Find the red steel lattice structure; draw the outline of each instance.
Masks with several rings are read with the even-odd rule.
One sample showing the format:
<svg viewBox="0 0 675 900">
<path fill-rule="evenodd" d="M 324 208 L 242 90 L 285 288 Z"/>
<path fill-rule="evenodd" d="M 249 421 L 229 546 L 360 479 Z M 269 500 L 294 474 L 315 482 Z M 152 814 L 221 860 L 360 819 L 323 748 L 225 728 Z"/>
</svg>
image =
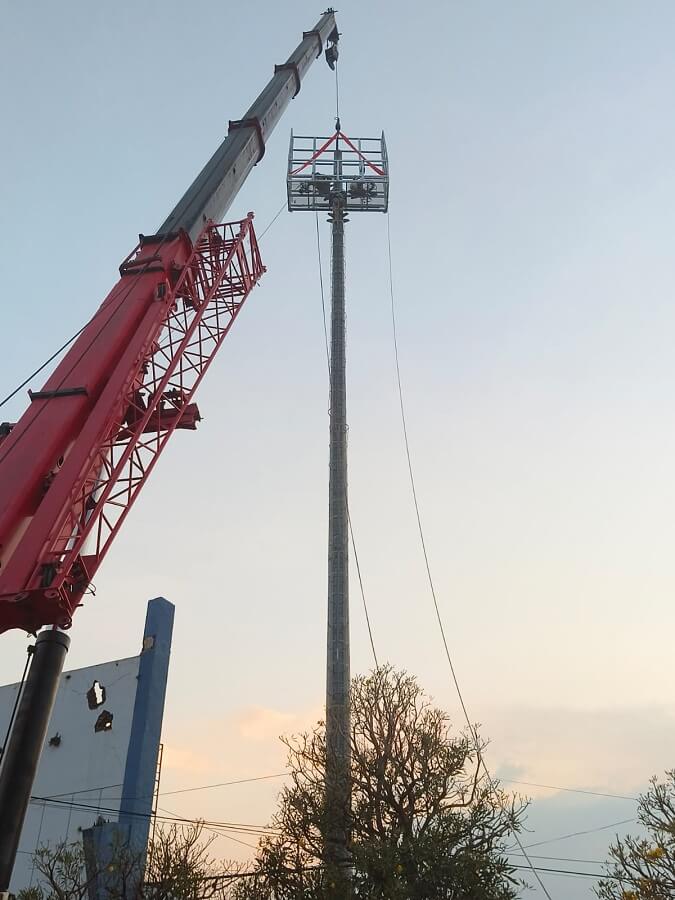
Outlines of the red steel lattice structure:
<svg viewBox="0 0 675 900">
<path fill-rule="evenodd" d="M 194 429 L 200 416 L 191 398 L 250 292 L 264 272 L 250 214 L 243 221 L 221 225 L 207 223 L 193 245 L 186 232 L 143 238 L 120 267 L 120 280 L 41 391 L 31 394 L 31 406 L 14 428 L 0 440 L 0 633 L 16 626 L 32 633 L 47 623 L 67 627 L 111 543 L 174 429 Z"/>
</svg>

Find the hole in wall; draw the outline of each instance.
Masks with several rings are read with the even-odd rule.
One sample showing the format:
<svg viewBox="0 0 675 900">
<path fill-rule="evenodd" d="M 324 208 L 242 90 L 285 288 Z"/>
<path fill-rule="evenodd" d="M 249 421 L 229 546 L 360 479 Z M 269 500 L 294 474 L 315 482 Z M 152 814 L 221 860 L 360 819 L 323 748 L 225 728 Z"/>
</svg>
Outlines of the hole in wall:
<svg viewBox="0 0 675 900">
<path fill-rule="evenodd" d="M 94 680 L 93 684 L 86 694 L 89 709 L 95 709 L 101 706 L 106 701 L 106 689 L 98 680 Z"/>
<path fill-rule="evenodd" d="M 99 716 L 94 726 L 95 733 L 112 730 L 113 714 L 107 710 L 103 710 Z"/>
</svg>

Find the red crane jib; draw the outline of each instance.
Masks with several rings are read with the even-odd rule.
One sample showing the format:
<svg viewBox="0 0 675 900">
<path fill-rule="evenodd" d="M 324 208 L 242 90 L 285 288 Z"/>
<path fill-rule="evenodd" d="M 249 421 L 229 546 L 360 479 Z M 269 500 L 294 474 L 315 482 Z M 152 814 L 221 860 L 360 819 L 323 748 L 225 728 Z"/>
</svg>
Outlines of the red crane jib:
<svg viewBox="0 0 675 900">
<path fill-rule="evenodd" d="M 264 272 L 250 214 L 243 221 L 221 225 L 207 223 L 193 246 L 186 233 L 144 237 L 120 267 L 120 279 L 40 392 L 29 392 L 32 403 L 16 425 L 0 431 L 0 633 L 15 627 L 34 632 L 43 625 L 69 626 L 73 615 L 118 530 L 173 430 L 195 428 L 201 416 L 191 397 L 250 292 Z"/>
</svg>

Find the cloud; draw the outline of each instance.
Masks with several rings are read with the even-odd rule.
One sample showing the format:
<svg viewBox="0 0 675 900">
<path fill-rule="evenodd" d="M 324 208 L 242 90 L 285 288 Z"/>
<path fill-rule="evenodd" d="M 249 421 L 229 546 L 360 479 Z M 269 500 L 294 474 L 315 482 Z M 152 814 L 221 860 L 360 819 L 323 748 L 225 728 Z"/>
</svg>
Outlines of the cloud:
<svg viewBox="0 0 675 900">
<path fill-rule="evenodd" d="M 630 795 L 644 788 L 652 775 L 662 773 L 674 763 L 671 750 L 675 742 L 675 712 L 672 708 L 663 706 L 586 710 L 514 706 L 484 710 L 484 718 L 489 724 L 490 746 L 487 757 L 495 773 L 505 780 L 512 779 Z M 541 795 L 542 789 L 528 788 L 528 794 Z"/>
<path fill-rule="evenodd" d="M 672 748 L 675 744 L 675 710 L 665 707 L 654 707 L 583 710 L 561 707 L 548 709 L 516 704 L 482 709 L 483 733 L 491 738 L 486 763 L 507 789 L 531 797 L 524 838 L 528 844 L 591 829 L 601 830 L 544 845 L 533 853 L 602 861 L 615 834 L 632 830 L 629 825 L 604 829 L 606 825 L 633 817 L 636 807 L 633 801 L 564 792 L 557 788 L 573 788 L 633 796 L 646 787 L 649 777 L 673 766 Z M 172 718 L 166 729 L 162 792 L 282 773 L 286 767 L 286 751 L 278 736 L 310 729 L 321 716 L 321 708 L 279 709 L 250 705 L 233 711 L 227 717 Z M 216 821 L 266 824 L 275 810 L 284 778 L 273 778 L 166 796 L 159 804 L 182 815 Z M 213 847 L 213 854 L 242 859 L 249 858 L 255 851 L 236 839 L 255 844 L 255 838 L 231 831 L 229 838 L 219 837 Z M 564 878 L 567 900 L 591 896 L 588 892 L 591 881 Z M 537 900 L 542 896 L 536 889 L 527 895 Z M 540 865 L 552 864 L 539 858 Z"/>
<path fill-rule="evenodd" d="M 254 706 L 243 710 L 236 715 L 235 720 L 241 737 L 246 740 L 257 741 L 273 740 L 284 734 L 294 733 L 300 730 L 310 729 L 319 717 L 319 711 L 310 714 L 306 712 L 296 713 Z"/>
</svg>

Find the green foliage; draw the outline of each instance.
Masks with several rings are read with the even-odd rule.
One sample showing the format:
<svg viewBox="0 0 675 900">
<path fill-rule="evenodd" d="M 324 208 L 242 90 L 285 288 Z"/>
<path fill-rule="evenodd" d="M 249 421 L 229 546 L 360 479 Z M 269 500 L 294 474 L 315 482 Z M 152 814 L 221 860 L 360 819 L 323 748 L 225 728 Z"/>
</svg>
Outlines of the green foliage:
<svg viewBox="0 0 675 900">
<path fill-rule="evenodd" d="M 510 900 L 516 896 L 516 882 L 504 856 L 505 840 L 518 829 L 524 807 L 488 780 L 481 767 L 482 742 L 478 747 L 472 734 L 452 735 L 447 714 L 432 706 L 413 676 L 384 666 L 366 677 L 355 678 L 352 685 L 351 783 L 352 787 L 351 852 L 354 892 L 366 900 Z M 335 900 L 349 894 L 342 870 L 324 864 L 324 835 L 330 832 L 331 811 L 326 809 L 324 783 L 326 755 L 325 728 L 321 722 L 311 733 L 284 740 L 288 748 L 291 783 L 281 793 L 279 809 L 272 822 L 279 835 L 262 840 L 256 867 L 257 876 L 237 886 L 238 900 L 295 900 L 300 896 L 313 900 Z"/>
<path fill-rule="evenodd" d="M 672 900 L 675 896 L 675 770 L 667 772 L 663 783 L 653 777 L 650 789 L 639 798 L 638 820 L 647 832 L 649 838 L 634 838 L 629 836 L 610 847 L 611 862 L 607 866 L 609 877 L 601 881 L 595 891 L 601 900 Z"/>
<path fill-rule="evenodd" d="M 143 859 L 123 844 L 114 847 L 110 861 L 104 872 L 87 871 L 81 842 L 67 843 L 41 847 L 33 857 L 39 882 L 38 886 L 18 892 L 16 900 L 86 900 L 92 880 L 104 874 L 109 900 L 216 900 L 222 900 L 229 895 L 230 880 L 237 874 L 237 867 L 216 862 L 209 854 L 209 848 L 216 835 L 203 839 L 203 826 L 198 824 L 182 827 L 158 828 L 150 845 L 143 879 L 138 878 L 143 865 Z"/>
<path fill-rule="evenodd" d="M 41 883 L 37 886 L 17 892 L 17 900 L 85 900 L 89 887 L 85 872 L 84 854 L 81 843 L 69 843 L 62 842 L 54 847 L 42 846 L 34 853 L 33 862 Z"/>
</svg>

